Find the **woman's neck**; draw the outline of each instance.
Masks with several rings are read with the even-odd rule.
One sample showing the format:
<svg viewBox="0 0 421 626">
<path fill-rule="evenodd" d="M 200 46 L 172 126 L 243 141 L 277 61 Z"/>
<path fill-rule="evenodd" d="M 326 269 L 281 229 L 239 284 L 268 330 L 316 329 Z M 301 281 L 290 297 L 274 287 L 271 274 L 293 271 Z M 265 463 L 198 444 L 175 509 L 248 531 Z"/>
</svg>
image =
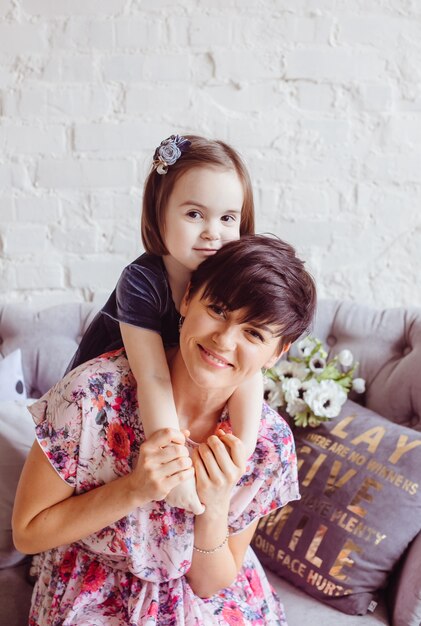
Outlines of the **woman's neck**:
<svg viewBox="0 0 421 626">
<path fill-rule="evenodd" d="M 215 431 L 217 424 L 221 417 L 224 408 L 233 390 L 221 389 L 204 389 L 195 385 L 188 373 L 179 349 L 173 356 L 169 361 L 169 366 L 176 409 L 180 424 L 181 430 L 189 429 L 191 438 L 197 442 L 202 442 Z"/>
</svg>

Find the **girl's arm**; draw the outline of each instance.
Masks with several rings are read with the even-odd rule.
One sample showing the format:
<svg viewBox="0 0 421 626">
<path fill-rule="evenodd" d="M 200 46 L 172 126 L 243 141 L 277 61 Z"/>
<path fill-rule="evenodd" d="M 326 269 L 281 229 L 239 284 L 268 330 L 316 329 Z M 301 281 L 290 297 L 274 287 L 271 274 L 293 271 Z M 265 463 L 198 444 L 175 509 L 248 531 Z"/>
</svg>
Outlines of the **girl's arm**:
<svg viewBox="0 0 421 626">
<path fill-rule="evenodd" d="M 150 436 L 159 429 L 166 428 L 180 429 L 173 395 L 171 379 L 164 347 L 161 336 L 156 332 L 122 323 L 120 325 L 123 340 L 130 366 L 137 383 L 137 396 L 140 414 L 144 431 L 146 437 Z M 197 496 L 194 478 L 184 482 L 173 490 L 166 499 L 167 503 L 173 506 L 186 509 L 200 515 L 205 509 Z"/>
<path fill-rule="evenodd" d="M 152 501 L 164 498 L 170 490 L 183 481 L 193 477 L 193 470 L 191 460 L 186 452 L 184 435 L 178 431 L 167 429 L 158 432 L 141 445 L 137 465 L 131 473 L 80 495 L 75 495 L 73 487 L 69 486 L 56 472 L 48 460 L 37 441 L 34 442 L 23 469 L 17 489 L 12 521 L 13 537 L 16 548 L 25 554 L 32 554 L 77 541 L 115 522 L 138 507 Z"/>
<path fill-rule="evenodd" d="M 263 377 L 260 371 L 257 374 L 237 388 L 228 401 L 228 405 L 230 420 L 234 435 L 242 441 L 245 447 L 247 457 L 248 459 L 255 449 L 262 410 L 262 406 L 264 390 L 263 385 Z"/>
<path fill-rule="evenodd" d="M 193 459 L 197 480 L 198 493 L 206 508 L 204 514 L 195 518 L 195 532 L 192 564 L 187 576 L 188 581 L 194 592 L 201 597 L 209 597 L 232 583 L 236 577 L 243 563 L 245 552 L 255 531 L 258 521 L 256 520 L 242 531 L 226 540 L 228 533 L 228 516 L 232 489 L 244 472 L 246 459 L 244 447 L 241 441 L 234 436 L 219 431 L 217 436 L 211 436 L 194 451 Z"/>
<path fill-rule="evenodd" d="M 174 401 L 170 374 L 165 351 L 161 336 L 156 332 L 120 322 L 120 329 L 131 370 L 137 383 L 137 394 L 142 423 L 146 438 L 158 430 L 164 428 L 180 429 L 179 422 Z"/>
</svg>

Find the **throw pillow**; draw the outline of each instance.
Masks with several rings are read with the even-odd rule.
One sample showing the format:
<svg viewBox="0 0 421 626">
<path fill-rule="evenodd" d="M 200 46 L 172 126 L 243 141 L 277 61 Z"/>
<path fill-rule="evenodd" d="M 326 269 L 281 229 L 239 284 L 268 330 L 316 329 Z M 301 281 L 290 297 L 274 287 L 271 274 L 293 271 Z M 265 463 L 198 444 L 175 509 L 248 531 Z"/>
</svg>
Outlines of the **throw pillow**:
<svg viewBox="0 0 421 626">
<path fill-rule="evenodd" d="M 421 434 L 384 419 L 371 411 L 348 400 L 339 417 L 316 428 L 296 429 L 295 434 L 299 468 L 301 500 L 294 502 L 262 519 L 253 540 L 254 547 L 263 563 L 280 575 L 318 599 L 346 613 L 362 615 L 376 607 L 376 592 L 386 585 L 388 576 L 410 543 L 421 530 Z"/>
<path fill-rule="evenodd" d="M 0 401 L 26 399 L 26 393 L 23 375 L 22 364 L 22 357 L 21 350 L 17 349 L 0 360 Z"/>
<path fill-rule="evenodd" d="M 35 430 L 33 420 L 26 406 L 34 401 L 33 400 L 13 401 L 0 402 L 0 537 L 0 569 L 15 565 L 25 557 L 14 548 L 12 538 L 11 519 L 16 489 L 23 465 L 30 448 L 35 440 Z"/>
<path fill-rule="evenodd" d="M 421 622 L 421 532 L 411 545 L 408 553 L 405 558 L 402 569 L 398 577 L 393 606 L 393 626 L 420 626 Z"/>
</svg>

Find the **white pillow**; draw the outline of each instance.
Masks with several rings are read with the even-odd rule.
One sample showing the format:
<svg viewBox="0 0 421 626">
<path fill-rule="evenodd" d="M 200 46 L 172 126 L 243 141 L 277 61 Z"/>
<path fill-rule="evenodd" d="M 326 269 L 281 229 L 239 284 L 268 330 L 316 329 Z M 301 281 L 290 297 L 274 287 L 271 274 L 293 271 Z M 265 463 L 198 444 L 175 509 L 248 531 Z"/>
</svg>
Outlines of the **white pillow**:
<svg viewBox="0 0 421 626">
<path fill-rule="evenodd" d="M 0 569 L 17 564 L 24 557 L 14 547 L 12 542 L 11 519 L 16 489 L 22 468 L 28 453 L 35 439 L 35 427 L 32 417 L 27 408 L 34 400 L 28 399 L 21 401 L 10 401 L 0 402 Z"/>
<path fill-rule="evenodd" d="M 9 354 L 0 361 L 0 401 L 13 400 L 23 400 L 27 399 L 24 381 L 22 366 L 22 357 L 21 350 L 18 349 Z"/>
</svg>

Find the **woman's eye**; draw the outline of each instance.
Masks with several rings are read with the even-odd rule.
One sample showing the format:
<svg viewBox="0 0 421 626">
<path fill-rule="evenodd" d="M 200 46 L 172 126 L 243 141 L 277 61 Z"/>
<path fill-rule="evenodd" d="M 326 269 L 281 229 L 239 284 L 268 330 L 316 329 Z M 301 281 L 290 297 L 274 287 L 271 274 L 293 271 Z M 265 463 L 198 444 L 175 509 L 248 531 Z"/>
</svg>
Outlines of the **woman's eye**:
<svg viewBox="0 0 421 626">
<path fill-rule="evenodd" d="M 262 334 L 258 331 L 254 329 L 249 329 L 247 332 L 252 338 L 257 340 L 261 342 L 264 342 L 264 338 Z"/>
<path fill-rule="evenodd" d="M 208 304 L 208 308 L 215 314 L 219 316 L 224 316 L 225 312 L 223 308 L 220 306 L 213 304 L 209 305 Z"/>
</svg>

